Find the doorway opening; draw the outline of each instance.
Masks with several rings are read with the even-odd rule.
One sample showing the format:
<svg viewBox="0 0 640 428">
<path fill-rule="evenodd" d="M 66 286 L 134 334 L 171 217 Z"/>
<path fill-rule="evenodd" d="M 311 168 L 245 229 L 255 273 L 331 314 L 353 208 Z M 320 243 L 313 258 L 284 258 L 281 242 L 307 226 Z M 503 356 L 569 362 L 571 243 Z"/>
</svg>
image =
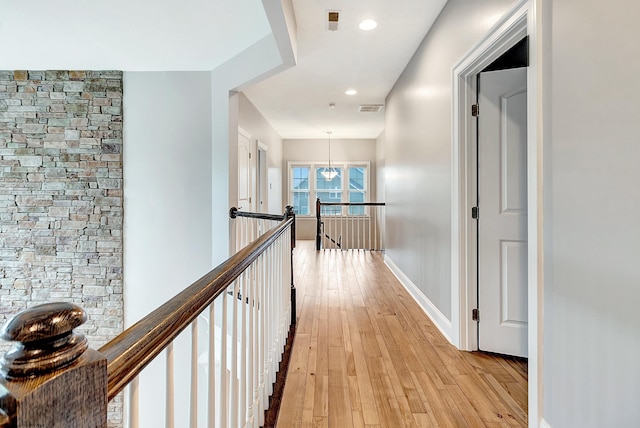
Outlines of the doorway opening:
<svg viewBox="0 0 640 428">
<path fill-rule="evenodd" d="M 241 128 L 238 128 L 238 202 L 237 206 L 239 210 L 254 212 L 255 195 L 255 168 L 253 164 L 253 159 L 252 135 Z"/>
</svg>

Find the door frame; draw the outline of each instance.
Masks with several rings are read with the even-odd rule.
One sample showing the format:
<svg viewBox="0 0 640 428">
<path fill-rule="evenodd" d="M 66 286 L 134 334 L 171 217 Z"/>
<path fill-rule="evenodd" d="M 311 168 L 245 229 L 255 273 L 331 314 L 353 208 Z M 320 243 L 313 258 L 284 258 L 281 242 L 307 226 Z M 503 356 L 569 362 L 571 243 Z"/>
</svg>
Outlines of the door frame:
<svg viewBox="0 0 640 428">
<path fill-rule="evenodd" d="M 269 212 L 268 197 L 268 154 L 267 152 L 269 147 L 257 139 L 256 164 L 256 200 L 257 204 L 256 211 L 265 213 Z M 260 201 L 264 202 L 264 206 L 260 206 Z"/>
<path fill-rule="evenodd" d="M 472 320 L 472 309 L 477 308 L 477 223 L 471 217 L 471 210 L 476 200 L 475 155 L 473 150 L 477 136 L 476 122 L 471 115 L 471 107 L 476 101 L 476 75 L 525 36 L 529 35 L 529 66 L 527 72 L 527 144 L 528 240 L 528 389 L 529 427 L 539 427 L 542 414 L 542 340 L 543 334 L 542 299 L 543 281 L 542 248 L 542 123 L 539 108 L 541 97 L 537 83 L 542 70 L 537 63 L 540 47 L 536 36 L 538 27 L 537 12 L 541 6 L 539 0 L 519 0 L 469 52 L 452 68 L 452 136 L 451 263 L 451 301 L 452 341 L 459 349 L 469 351 L 478 350 L 477 333 L 477 323 Z"/>
</svg>

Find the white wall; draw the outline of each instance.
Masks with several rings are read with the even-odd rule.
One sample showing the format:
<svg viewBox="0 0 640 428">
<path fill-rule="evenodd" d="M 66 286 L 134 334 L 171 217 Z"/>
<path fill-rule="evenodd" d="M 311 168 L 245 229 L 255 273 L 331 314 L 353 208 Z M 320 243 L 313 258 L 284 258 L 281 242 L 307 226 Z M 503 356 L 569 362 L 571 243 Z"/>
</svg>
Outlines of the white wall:
<svg viewBox="0 0 640 428">
<path fill-rule="evenodd" d="M 239 114 L 238 125 L 252 135 L 253 153 L 257 153 L 257 146 L 256 141 L 258 140 L 267 147 L 267 156 L 268 182 L 267 186 L 268 192 L 267 198 L 268 206 L 263 208 L 262 211 L 274 214 L 283 214 L 285 205 L 282 200 L 282 188 L 281 184 L 282 178 L 282 158 L 283 146 L 282 139 L 251 102 L 243 93 L 239 93 Z M 254 162 L 257 161 L 257 156 L 254 156 Z"/>
<path fill-rule="evenodd" d="M 376 140 L 376 200 L 380 202 L 386 201 L 385 190 L 386 190 L 385 179 L 385 132 L 381 133 Z"/>
<path fill-rule="evenodd" d="M 125 251 L 125 291 L 129 305 L 127 323 L 130 324 L 207 272 L 211 267 L 211 164 L 211 108 L 209 72 L 125 72 L 124 77 L 124 139 Z"/>
<path fill-rule="evenodd" d="M 451 319 L 451 235 L 451 170 L 452 68 L 512 5 L 516 0 L 449 0 L 443 10 L 386 100 L 384 148 L 387 215 L 386 233 L 387 241 L 387 256 L 415 286 L 435 307 L 442 314 L 442 318 Z M 445 330 L 451 327 L 441 326 Z"/>
<path fill-rule="evenodd" d="M 385 133 L 383 132 L 376 140 L 376 200 L 380 202 L 386 202 L 386 191 L 385 174 L 386 170 L 385 143 Z M 386 223 L 383 217 L 380 222 L 380 230 L 381 236 L 386 237 Z M 386 206 L 385 208 L 385 214 L 386 212 Z"/>
<path fill-rule="evenodd" d="M 545 23 L 543 37 L 548 42 L 544 56 L 547 65 L 544 83 L 545 97 L 545 202 L 544 373 L 544 417 L 551 427 L 637 427 L 640 422 L 640 312 L 637 307 L 640 300 L 640 229 L 638 218 L 640 211 L 640 87 L 637 80 L 640 70 L 640 28 L 637 24 L 640 8 L 638 1 L 555 0 L 547 2 L 542 19 Z"/>
<path fill-rule="evenodd" d="M 131 325 L 212 269 L 211 196 L 211 95 L 210 72 L 125 72 L 124 78 L 124 294 L 126 327 Z M 157 411 L 159 397 L 154 393 L 163 390 L 164 367 L 162 358 L 145 372 L 140 388 L 141 412 L 145 418 L 144 426 L 161 426 L 165 414 Z M 179 400 L 177 414 L 188 410 L 179 404 L 187 405 Z"/>
<path fill-rule="evenodd" d="M 288 162 L 302 162 L 306 161 L 317 162 L 328 162 L 328 138 L 319 140 L 313 139 L 289 139 L 283 140 L 282 183 L 283 201 L 285 205 L 289 204 L 288 173 Z M 337 163 L 347 161 L 370 161 L 370 169 L 369 173 L 371 202 L 376 198 L 376 140 L 372 139 L 331 139 L 331 161 Z M 316 229 L 315 208 L 312 206 L 312 215 L 308 217 L 296 216 L 296 235 L 298 239 L 315 239 Z"/>
</svg>

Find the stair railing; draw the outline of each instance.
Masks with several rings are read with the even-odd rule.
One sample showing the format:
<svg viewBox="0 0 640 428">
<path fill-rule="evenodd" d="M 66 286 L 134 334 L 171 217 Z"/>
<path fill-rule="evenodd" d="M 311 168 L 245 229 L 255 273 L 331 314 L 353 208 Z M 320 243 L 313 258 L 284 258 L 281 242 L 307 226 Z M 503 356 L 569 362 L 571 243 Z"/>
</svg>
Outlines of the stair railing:
<svg viewBox="0 0 640 428">
<path fill-rule="evenodd" d="M 257 427 L 261 425 L 290 326 L 295 322 L 295 288 L 293 284 L 291 258 L 295 235 L 293 210 L 289 207 L 280 222 L 214 269 L 99 349 L 89 349 L 86 338 L 73 330 L 85 322 L 87 315 L 83 309 L 72 303 L 50 303 L 29 308 L 10 319 L 0 333 L 2 339 L 15 343 L 0 361 L 0 428 L 107 427 L 107 404 L 129 384 L 129 426 L 133 428 L 146 423 L 137 408 L 138 374 L 163 352 L 166 356 L 167 380 L 164 402 L 158 403 L 158 409 L 164 409 L 166 427 Z M 191 384 L 188 419 L 176 422 L 174 380 L 177 376 L 186 376 Z M 188 327 L 192 333 L 190 362 L 174 362 L 173 342 Z M 207 369 L 206 388 L 199 384 L 198 367 L 204 357 Z M 202 326 L 209 341 L 203 354 L 198 354 Z M 198 407 L 201 402 L 208 403 L 206 410 Z M 206 392 L 204 399 L 198 395 L 203 388 Z"/>
<path fill-rule="evenodd" d="M 361 250 L 380 251 L 385 249 L 384 238 L 384 226 L 385 203 L 381 202 L 323 202 L 318 198 L 316 202 L 316 250 L 324 249 L 347 250 Z"/>
<path fill-rule="evenodd" d="M 232 207 L 229 213 L 234 225 L 233 229 L 235 242 L 234 248 L 239 249 L 244 247 L 275 226 L 284 219 L 287 214 L 283 215 L 279 215 L 241 211 L 238 208 Z"/>
</svg>

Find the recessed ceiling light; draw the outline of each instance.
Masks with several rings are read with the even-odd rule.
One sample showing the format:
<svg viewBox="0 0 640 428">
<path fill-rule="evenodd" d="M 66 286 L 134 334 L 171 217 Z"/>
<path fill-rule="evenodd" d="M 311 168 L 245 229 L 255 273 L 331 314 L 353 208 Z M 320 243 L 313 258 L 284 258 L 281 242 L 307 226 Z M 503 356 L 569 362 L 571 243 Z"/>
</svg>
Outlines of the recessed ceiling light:
<svg viewBox="0 0 640 428">
<path fill-rule="evenodd" d="M 345 91 L 345 94 L 349 95 L 353 95 L 357 94 L 357 91 L 354 89 L 349 89 Z"/>
<path fill-rule="evenodd" d="M 360 22 L 359 27 L 361 30 L 366 31 L 371 30 L 377 27 L 377 25 L 378 25 L 376 21 L 371 19 L 367 19 Z"/>
</svg>

